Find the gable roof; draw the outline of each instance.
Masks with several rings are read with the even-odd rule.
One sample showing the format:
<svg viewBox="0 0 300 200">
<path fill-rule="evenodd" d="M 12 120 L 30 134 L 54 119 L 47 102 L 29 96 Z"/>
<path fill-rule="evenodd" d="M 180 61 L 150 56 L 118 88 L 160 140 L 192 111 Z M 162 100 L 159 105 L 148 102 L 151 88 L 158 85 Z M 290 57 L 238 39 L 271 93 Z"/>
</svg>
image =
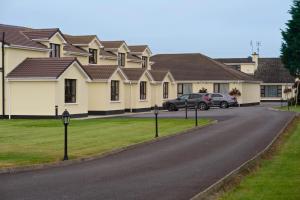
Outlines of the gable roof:
<svg viewBox="0 0 300 200">
<path fill-rule="evenodd" d="M 140 80 L 140 79 L 142 76 L 146 71 L 146 69 L 138 68 L 122 68 L 122 70 L 129 80 L 136 81 Z"/>
<path fill-rule="evenodd" d="M 36 39 L 50 39 L 52 36 L 58 32 L 60 32 L 58 28 L 52 28 L 50 29 L 31 29 L 27 31 L 23 31 L 23 32 L 28 38 L 33 40 Z"/>
<path fill-rule="evenodd" d="M 101 41 L 101 42 L 104 47 L 104 48 L 111 49 L 116 49 L 121 47 L 125 42 L 126 45 L 126 42 L 122 40 L 120 41 Z"/>
<path fill-rule="evenodd" d="M 247 57 L 249 58 L 217 58 L 213 60 L 215 60 L 222 63 L 238 64 L 239 63 L 254 63 L 251 57 Z"/>
<path fill-rule="evenodd" d="M 5 41 L 4 41 L 7 45 L 14 46 L 24 47 L 35 48 L 46 50 L 48 50 L 48 47 L 36 41 L 30 39 L 24 32 L 31 30 L 31 29 L 24 27 L 15 26 L 0 24 L 0 32 L 5 32 Z M 0 41 L 4 40 L 2 38 L 3 36 L 4 35 L 0 34 Z"/>
<path fill-rule="evenodd" d="M 285 68 L 280 58 L 259 58 L 258 61 L 258 68 L 255 73 L 254 76 L 259 79 L 263 80 L 264 83 L 292 83 L 296 82 L 294 77 L 290 75 L 289 71 Z"/>
<path fill-rule="evenodd" d="M 97 39 L 97 36 L 95 35 L 79 35 L 77 36 L 65 34 L 64 35 L 68 43 L 75 45 L 87 45 L 92 42 L 96 37 Z"/>
<path fill-rule="evenodd" d="M 93 80 L 105 80 L 109 79 L 118 68 L 118 66 L 116 65 L 84 65 L 83 67 Z"/>
<path fill-rule="evenodd" d="M 147 45 L 131 45 L 127 47 L 129 48 L 131 52 L 140 53 L 144 52 L 148 47 Z"/>
<path fill-rule="evenodd" d="M 151 74 L 154 80 L 155 81 L 159 81 L 159 82 L 164 80 L 164 79 L 167 75 L 169 72 L 170 71 L 164 70 L 166 71 L 160 70 L 162 71 L 156 70 L 149 70 L 149 71 Z"/>
<path fill-rule="evenodd" d="M 151 61 L 155 63 L 151 66 L 153 70 L 169 70 L 172 74 L 176 80 L 187 81 L 196 81 L 203 80 L 210 81 L 208 80 L 239 81 L 258 81 L 254 77 L 233 69 L 225 65 L 199 53 L 189 53 L 185 54 L 161 54 L 155 55 L 151 57 Z"/>
<path fill-rule="evenodd" d="M 90 76 L 86 73 L 86 72 L 82 66 L 77 60 L 76 58 L 70 57 L 65 57 L 61 58 L 27 58 L 14 69 L 7 75 L 7 78 L 47 78 L 56 79 L 60 77 L 66 69 L 70 66 L 75 62 L 81 67 L 88 77 Z"/>
</svg>

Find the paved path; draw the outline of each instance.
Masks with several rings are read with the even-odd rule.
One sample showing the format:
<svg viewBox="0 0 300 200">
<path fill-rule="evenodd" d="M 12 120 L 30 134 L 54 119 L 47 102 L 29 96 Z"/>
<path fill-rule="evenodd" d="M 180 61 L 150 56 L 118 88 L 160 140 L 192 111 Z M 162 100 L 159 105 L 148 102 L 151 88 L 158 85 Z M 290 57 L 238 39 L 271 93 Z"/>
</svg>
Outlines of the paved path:
<svg viewBox="0 0 300 200">
<path fill-rule="evenodd" d="M 265 107 L 258 106 L 245 108 L 235 108 L 226 110 L 216 109 L 206 112 L 200 112 L 201 115 L 215 117 L 221 119 L 218 124 L 151 144 L 146 145 L 111 156 L 97 160 L 69 166 L 22 173 L 0 175 L 0 200 L 27 199 L 33 200 L 62 199 L 103 199 L 107 200 L 112 199 L 132 200 L 137 199 L 145 200 L 172 199 L 189 199 L 215 182 L 265 148 L 293 114 L 286 112 L 278 112 L 269 110 Z M 183 116 L 183 112 L 172 113 L 172 116 Z M 160 113 L 166 116 L 171 113 Z"/>
</svg>

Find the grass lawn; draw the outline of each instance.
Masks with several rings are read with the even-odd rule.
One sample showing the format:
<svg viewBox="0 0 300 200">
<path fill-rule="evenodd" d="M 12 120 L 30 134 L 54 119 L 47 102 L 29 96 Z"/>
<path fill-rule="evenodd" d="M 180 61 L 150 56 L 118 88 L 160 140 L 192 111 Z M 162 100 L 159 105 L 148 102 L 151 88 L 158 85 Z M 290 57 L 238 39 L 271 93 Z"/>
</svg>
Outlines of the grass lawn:
<svg viewBox="0 0 300 200">
<path fill-rule="evenodd" d="M 64 140 L 64 128 L 60 120 L 0 120 L 0 168 L 29 165 L 36 164 L 54 162 L 61 160 L 63 156 Z M 155 123 L 153 119 L 121 118 L 108 118 L 104 119 L 72 120 L 69 126 L 69 132 L 68 136 L 69 142 L 69 159 L 84 157 L 99 154 L 118 148 L 150 140 L 154 138 L 154 127 Z M 164 136 L 174 134 L 184 130 L 189 129 L 194 127 L 194 119 L 159 119 L 159 135 Z M 212 121 L 208 119 L 200 119 L 198 125 L 206 125 Z"/>
<path fill-rule="evenodd" d="M 299 104 L 296 108 L 294 105 L 289 107 L 291 108 L 289 110 L 295 112 L 300 112 L 300 106 Z M 284 107 L 276 107 L 276 109 L 287 111 L 288 111 L 288 108 L 287 106 L 282 106 Z"/>
<path fill-rule="evenodd" d="M 299 117 L 294 126 L 290 131 L 291 134 L 286 135 L 283 140 L 284 142 L 280 148 L 279 152 L 271 159 L 267 160 L 264 160 L 260 168 L 255 172 L 244 179 L 239 186 L 225 194 L 219 199 L 226 200 L 300 200 L 300 120 Z"/>
</svg>

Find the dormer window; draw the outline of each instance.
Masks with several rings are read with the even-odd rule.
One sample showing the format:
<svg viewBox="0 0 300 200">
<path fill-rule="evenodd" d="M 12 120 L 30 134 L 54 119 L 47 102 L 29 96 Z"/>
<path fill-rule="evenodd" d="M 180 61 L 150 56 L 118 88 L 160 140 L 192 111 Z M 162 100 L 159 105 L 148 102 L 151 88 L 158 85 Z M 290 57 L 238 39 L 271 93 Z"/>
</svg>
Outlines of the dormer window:
<svg viewBox="0 0 300 200">
<path fill-rule="evenodd" d="M 142 68 L 147 68 L 148 64 L 148 57 L 144 56 L 142 56 Z"/>
<path fill-rule="evenodd" d="M 91 49 L 90 47 L 89 52 L 91 55 L 89 57 L 89 63 L 92 64 L 97 64 L 97 49 Z"/>
<path fill-rule="evenodd" d="M 50 57 L 53 58 L 57 57 L 58 59 L 60 56 L 60 45 L 58 44 L 50 43 L 50 49 L 51 49 L 50 53 Z"/>
<path fill-rule="evenodd" d="M 125 65 L 125 53 L 118 53 L 118 65 L 124 67 Z"/>
</svg>

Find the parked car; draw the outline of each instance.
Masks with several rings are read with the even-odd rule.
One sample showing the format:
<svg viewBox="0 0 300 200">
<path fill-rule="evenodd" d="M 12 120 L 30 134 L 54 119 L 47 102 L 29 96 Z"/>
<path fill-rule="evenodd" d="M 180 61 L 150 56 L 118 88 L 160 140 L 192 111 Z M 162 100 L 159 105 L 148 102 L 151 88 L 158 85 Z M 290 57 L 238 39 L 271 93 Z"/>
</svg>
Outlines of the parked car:
<svg viewBox="0 0 300 200">
<path fill-rule="evenodd" d="M 211 101 L 210 101 L 208 96 L 205 96 L 205 94 L 195 93 L 191 93 L 193 94 L 185 94 L 175 99 L 167 101 L 163 103 L 163 108 L 168 110 L 171 111 L 176 111 L 181 108 L 185 108 L 186 101 L 189 108 L 194 108 L 196 104 L 197 106 L 200 110 L 207 110 L 209 109 L 211 105 Z"/>
<path fill-rule="evenodd" d="M 208 93 L 204 95 L 207 96 L 211 101 L 212 107 L 216 107 L 225 108 L 237 106 L 238 104 L 236 97 L 231 96 L 226 94 L 216 93 Z"/>
</svg>

